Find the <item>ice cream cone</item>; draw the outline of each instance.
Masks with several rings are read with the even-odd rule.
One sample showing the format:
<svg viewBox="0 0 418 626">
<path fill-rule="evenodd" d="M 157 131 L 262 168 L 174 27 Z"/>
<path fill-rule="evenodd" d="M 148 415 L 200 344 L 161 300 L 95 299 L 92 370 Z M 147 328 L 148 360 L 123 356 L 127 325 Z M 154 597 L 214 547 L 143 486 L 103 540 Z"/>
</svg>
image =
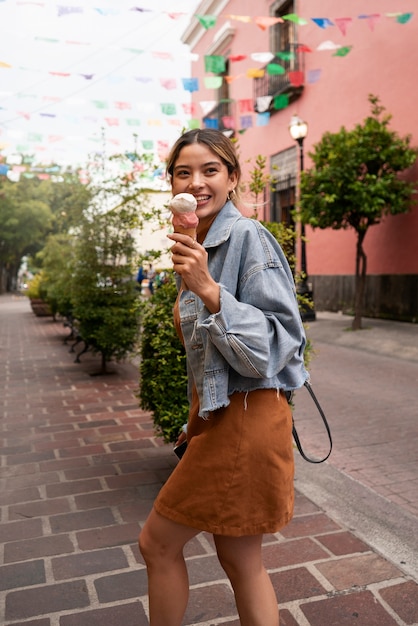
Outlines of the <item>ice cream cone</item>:
<svg viewBox="0 0 418 626">
<path fill-rule="evenodd" d="M 170 209 L 173 215 L 172 221 L 174 232 L 189 235 L 194 240 L 196 240 L 197 232 L 198 219 L 195 212 L 197 204 L 195 197 L 191 194 L 185 193 L 181 193 L 173 197 L 169 204 Z"/>
<path fill-rule="evenodd" d="M 174 226 L 174 232 L 177 233 L 188 235 L 194 240 L 196 240 L 197 234 L 196 228 L 184 228 L 180 226 Z"/>
</svg>

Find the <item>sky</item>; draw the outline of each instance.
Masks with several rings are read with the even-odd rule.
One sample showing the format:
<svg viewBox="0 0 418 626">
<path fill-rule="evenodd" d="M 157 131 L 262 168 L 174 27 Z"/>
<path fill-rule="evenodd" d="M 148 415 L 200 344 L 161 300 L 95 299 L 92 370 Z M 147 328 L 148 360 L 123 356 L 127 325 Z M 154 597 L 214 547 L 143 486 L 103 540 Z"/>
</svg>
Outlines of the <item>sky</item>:
<svg viewBox="0 0 418 626">
<path fill-rule="evenodd" d="M 13 162 L 14 154 L 23 152 L 34 156 L 35 162 L 83 165 L 95 154 L 112 154 L 127 151 L 152 152 L 163 157 L 165 149 L 175 141 L 190 118 L 189 106 L 191 95 L 182 82 L 191 75 L 191 56 L 189 48 L 179 40 L 200 2 L 196 0 L 89 0 L 50 1 L 0 0 L 0 152 L 9 162 Z"/>
</svg>

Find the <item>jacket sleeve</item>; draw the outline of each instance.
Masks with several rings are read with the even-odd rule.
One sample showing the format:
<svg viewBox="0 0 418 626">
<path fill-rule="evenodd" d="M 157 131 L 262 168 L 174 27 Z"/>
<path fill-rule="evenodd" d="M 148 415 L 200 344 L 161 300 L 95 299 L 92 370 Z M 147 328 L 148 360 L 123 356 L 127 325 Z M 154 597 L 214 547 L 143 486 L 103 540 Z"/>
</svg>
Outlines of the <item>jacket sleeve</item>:
<svg viewBox="0 0 418 626">
<path fill-rule="evenodd" d="M 198 322 L 200 327 L 208 333 L 207 339 L 222 355 L 229 365 L 241 375 L 253 378 L 270 378 L 278 374 L 293 359 L 303 362 L 303 352 L 306 341 L 295 295 L 294 286 L 287 264 L 262 265 L 252 269 L 240 290 L 239 298 L 232 294 L 221 283 L 221 307 L 218 313 L 211 315 L 207 309 L 203 309 Z"/>
</svg>

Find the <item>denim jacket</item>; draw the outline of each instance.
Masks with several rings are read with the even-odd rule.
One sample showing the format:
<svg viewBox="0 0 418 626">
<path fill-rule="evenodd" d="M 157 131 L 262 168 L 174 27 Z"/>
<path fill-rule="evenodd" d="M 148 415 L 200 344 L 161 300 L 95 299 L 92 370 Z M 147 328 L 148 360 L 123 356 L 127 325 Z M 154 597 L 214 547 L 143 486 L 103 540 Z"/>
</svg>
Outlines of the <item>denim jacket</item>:
<svg viewBox="0 0 418 626">
<path fill-rule="evenodd" d="M 283 252 L 273 236 L 256 220 L 244 217 L 229 200 L 212 223 L 203 244 L 208 254 L 208 267 L 211 275 L 220 285 L 220 311 L 212 315 L 199 298 L 190 290 L 182 291 L 179 300 L 180 321 L 187 357 L 190 400 L 193 383 L 196 387 L 200 402 L 199 416 L 208 419 L 210 412 L 229 405 L 229 396 L 235 392 L 247 392 L 262 388 L 292 390 L 301 387 L 308 377 L 302 360 L 306 339 L 298 308 L 293 277 Z"/>
</svg>

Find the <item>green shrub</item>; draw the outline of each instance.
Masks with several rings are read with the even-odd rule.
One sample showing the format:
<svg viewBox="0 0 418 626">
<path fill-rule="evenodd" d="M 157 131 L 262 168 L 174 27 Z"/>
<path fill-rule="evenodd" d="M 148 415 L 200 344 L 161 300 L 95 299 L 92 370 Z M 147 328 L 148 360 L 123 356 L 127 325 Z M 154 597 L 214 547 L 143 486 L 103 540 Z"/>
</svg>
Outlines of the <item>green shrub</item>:
<svg viewBox="0 0 418 626">
<path fill-rule="evenodd" d="M 142 310 L 141 355 L 139 396 L 141 408 L 152 411 L 156 433 L 168 443 L 176 440 L 183 424 L 187 422 L 189 408 L 187 396 L 187 380 L 185 351 L 177 335 L 173 321 L 173 308 L 177 294 L 173 272 L 168 272 L 168 281 L 160 286 L 151 298 L 143 301 Z"/>
</svg>

